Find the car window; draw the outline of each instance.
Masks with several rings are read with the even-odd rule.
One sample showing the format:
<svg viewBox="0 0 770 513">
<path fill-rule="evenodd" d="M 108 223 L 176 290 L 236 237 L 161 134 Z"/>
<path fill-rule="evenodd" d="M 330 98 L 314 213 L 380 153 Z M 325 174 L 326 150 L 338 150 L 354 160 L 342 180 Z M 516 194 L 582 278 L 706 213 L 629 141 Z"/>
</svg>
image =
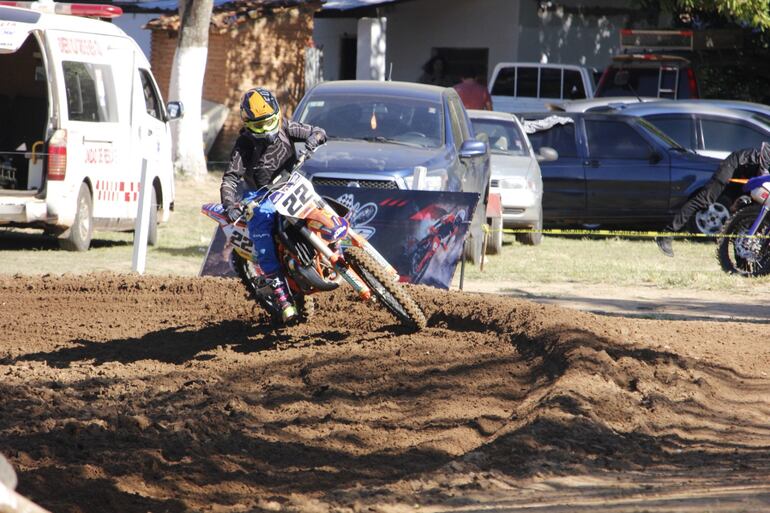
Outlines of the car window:
<svg viewBox="0 0 770 513">
<path fill-rule="evenodd" d="M 516 97 L 537 97 L 538 87 L 538 68 L 534 67 L 518 67 Z"/>
<path fill-rule="evenodd" d="M 542 147 L 551 147 L 557 151 L 560 159 L 563 157 L 579 157 L 575 136 L 575 131 L 574 122 L 562 125 L 558 124 L 546 130 L 537 131 L 528 135 L 531 143 L 535 152 L 539 152 Z"/>
<path fill-rule="evenodd" d="M 683 147 L 689 149 L 695 149 L 694 135 L 695 127 L 693 118 L 689 116 L 646 116 L 645 119 L 651 123 Z"/>
<path fill-rule="evenodd" d="M 347 93 L 349 94 L 317 94 L 310 97 L 295 118 L 301 122 L 319 126 L 325 129 L 330 138 L 358 139 L 372 141 L 394 142 L 425 147 L 438 147 L 444 144 L 444 108 L 439 101 L 404 97 Z"/>
<path fill-rule="evenodd" d="M 714 120 L 715 119 L 701 119 L 701 127 L 703 135 L 704 149 L 711 151 L 724 151 L 731 152 L 739 149 L 751 147 L 759 147 L 760 144 L 768 139 L 767 135 L 754 128 L 739 122 Z"/>
<path fill-rule="evenodd" d="M 499 70 L 493 84 L 491 93 L 492 95 L 509 96 L 515 96 L 516 67 L 507 67 Z"/>
<path fill-rule="evenodd" d="M 651 148 L 644 138 L 635 130 L 625 122 L 617 121 L 593 120 L 586 120 L 586 133 L 590 158 L 637 159 L 649 159 Z"/>
<path fill-rule="evenodd" d="M 493 119 L 482 119 L 478 118 L 472 120 L 473 127 L 477 137 L 482 136 L 486 138 L 489 144 L 492 153 L 499 153 L 522 156 L 528 156 L 529 154 L 524 135 L 513 121 L 508 121 Z"/>
<path fill-rule="evenodd" d="M 159 120 L 163 120 L 163 108 L 157 92 L 148 71 L 140 68 L 140 76 L 147 114 Z"/>
<path fill-rule="evenodd" d="M 450 121 L 454 140 L 457 147 L 459 148 L 465 140 L 470 139 L 470 132 L 466 122 L 464 112 L 459 99 L 450 98 L 448 102 L 450 113 Z"/>
<path fill-rule="evenodd" d="M 62 67 L 64 78 L 69 120 L 93 122 L 118 122 L 116 95 L 111 68 L 109 65 L 69 61 L 62 61 Z"/>
<path fill-rule="evenodd" d="M 576 99 L 585 99 L 586 97 L 585 89 L 581 75 L 579 71 L 571 70 L 564 70 L 564 79 L 563 94 L 564 98 L 575 100 Z"/>
<path fill-rule="evenodd" d="M 548 98 L 561 99 L 561 86 L 562 80 L 561 73 L 561 69 L 547 68 L 541 68 L 540 85 L 540 98 Z"/>
<path fill-rule="evenodd" d="M 628 86 L 620 86 L 614 84 L 614 78 L 619 68 L 612 67 L 603 81 L 600 96 L 604 97 L 613 96 L 626 96 L 636 94 L 640 96 L 658 97 L 658 92 L 659 68 L 625 68 L 629 73 L 629 77 Z"/>
</svg>

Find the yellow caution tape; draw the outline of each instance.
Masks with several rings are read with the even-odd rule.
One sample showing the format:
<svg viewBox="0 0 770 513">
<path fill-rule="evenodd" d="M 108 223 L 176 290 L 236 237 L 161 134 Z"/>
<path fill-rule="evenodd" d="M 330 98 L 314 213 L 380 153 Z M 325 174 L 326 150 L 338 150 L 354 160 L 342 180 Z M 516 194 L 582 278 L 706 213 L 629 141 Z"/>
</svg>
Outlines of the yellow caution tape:
<svg viewBox="0 0 770 513">
<path fill-rule="evenodd" d="M 491 229 L 486 223 L 482 226 L 483 232 L 490 233 L 501 232 L 511 234 L 520 234 L 541 233 L 544 235 L 573 235 L 603 237 L 651 238 L 663 237 L 680 238 L 754 238 L 769 239 L 770 235 L 753 235 L 753 236 L 737 234 L 714 234 L 692 233 L 653 231 L 606 230 L 568 229 L 543 229 L 539 230 L 531 229 Z"/>
</svg>

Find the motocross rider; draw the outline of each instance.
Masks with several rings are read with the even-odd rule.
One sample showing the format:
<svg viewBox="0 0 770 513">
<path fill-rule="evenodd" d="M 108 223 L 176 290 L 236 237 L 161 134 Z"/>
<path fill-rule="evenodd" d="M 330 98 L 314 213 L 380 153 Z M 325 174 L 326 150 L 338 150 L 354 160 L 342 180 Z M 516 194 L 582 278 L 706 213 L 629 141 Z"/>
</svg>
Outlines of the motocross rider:
<svg viewBox="0 0 770 513">
<path fill-rule="evenodd" d="M 726 157 L 721 163 L 719 167 L 707 184 L 694 196 L 683 205 L 671 222 L 664 230 L 676 233 L 683 228 L 694 213 L 714 203 L 724 190 L 726 186 L 732 178 L 749 178 L 770 174 L 770 143 L 764 141 L 759 149 L 749 148 L 735 151 Z M 656 242 L 660 250 L 668 257 L 673 257 L 672 237 L 657 237 Z"/>
<path fill-rule="evenodd" d="M 272 93 L 266 89 L 258 87 L 250 89 L 243 95 L 240 107 L 240 114 L 243 125 L 232 150 L 228 168 L 224 174 L 220 188 L 221 202 L 230 221 L 234 222 L 244 214 L 243 206 L 256 199 L 265 196 L 248 219 L 249 233 L 254 245 L 253 257 L 267 279 L 284 322 L 293 319 L 297 314 L 278 260 L 273 239 L 273 231 L 276 223 L 275 206 L 266 195 L 266 187 L 282 172 L 291 170 L 297 159 L 293 142 L 304 142 L 307 150 L 312 151 L 327 140 L 325 131 L 320 128 L 282 118 L 280 106 Z M 236 188 L 241 180 L 245 181 L 246 191 L 240 199 Z"/>
</svg>

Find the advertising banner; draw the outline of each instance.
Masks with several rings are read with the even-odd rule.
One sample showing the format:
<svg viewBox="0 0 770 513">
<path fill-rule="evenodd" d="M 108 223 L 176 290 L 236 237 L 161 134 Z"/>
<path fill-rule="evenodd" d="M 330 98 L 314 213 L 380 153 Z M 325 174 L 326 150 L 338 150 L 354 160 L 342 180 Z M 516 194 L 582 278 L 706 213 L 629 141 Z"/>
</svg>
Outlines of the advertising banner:
<svg viewBox="0 0 770 513">
<path fill-rule="evenodd" d="M 463 242 L 468 232 L 479 194 L 471 193 L 366 189 L 347 187 L 334 187 L 320 186 L 315 189 L 319 194 L 330 197 L 350 209 L 349 218 L 354 229 L 371 243 L 396 269 L 404 281 L 449 289 L 458 261 L 462 256 Z M 218 229 L 205 259 L 200 275 L 235 276 L 229 265 L 230 250 L 220 229 Z"/>
</svg>

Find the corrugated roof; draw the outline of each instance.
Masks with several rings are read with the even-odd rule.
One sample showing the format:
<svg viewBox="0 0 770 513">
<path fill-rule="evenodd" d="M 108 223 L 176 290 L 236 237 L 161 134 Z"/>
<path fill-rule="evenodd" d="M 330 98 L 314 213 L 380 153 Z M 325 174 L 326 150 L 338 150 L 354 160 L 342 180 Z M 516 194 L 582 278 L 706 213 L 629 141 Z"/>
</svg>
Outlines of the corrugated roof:
<svg viewBox="0 0 770 513">
<path fill-rule="evenodd" d="M 211 27 L 215 29 L 224 29 L 250 21 L 259 17 L 262 12 L 277 9 L 294 7 L 308 4 L 320 8 L 320 0 L 214 0 L 214 7 L 211 19 Z M 141 9 L 149 11 L 174 12 L 174 14 L 165 14 L 147 23 L 145 27 L 151 30 L 170 31 L 178 30 L 179 26 L 178 5 L 178 0 L 155 0 L 150 2 L 141 2 Z"/>
</svg>

